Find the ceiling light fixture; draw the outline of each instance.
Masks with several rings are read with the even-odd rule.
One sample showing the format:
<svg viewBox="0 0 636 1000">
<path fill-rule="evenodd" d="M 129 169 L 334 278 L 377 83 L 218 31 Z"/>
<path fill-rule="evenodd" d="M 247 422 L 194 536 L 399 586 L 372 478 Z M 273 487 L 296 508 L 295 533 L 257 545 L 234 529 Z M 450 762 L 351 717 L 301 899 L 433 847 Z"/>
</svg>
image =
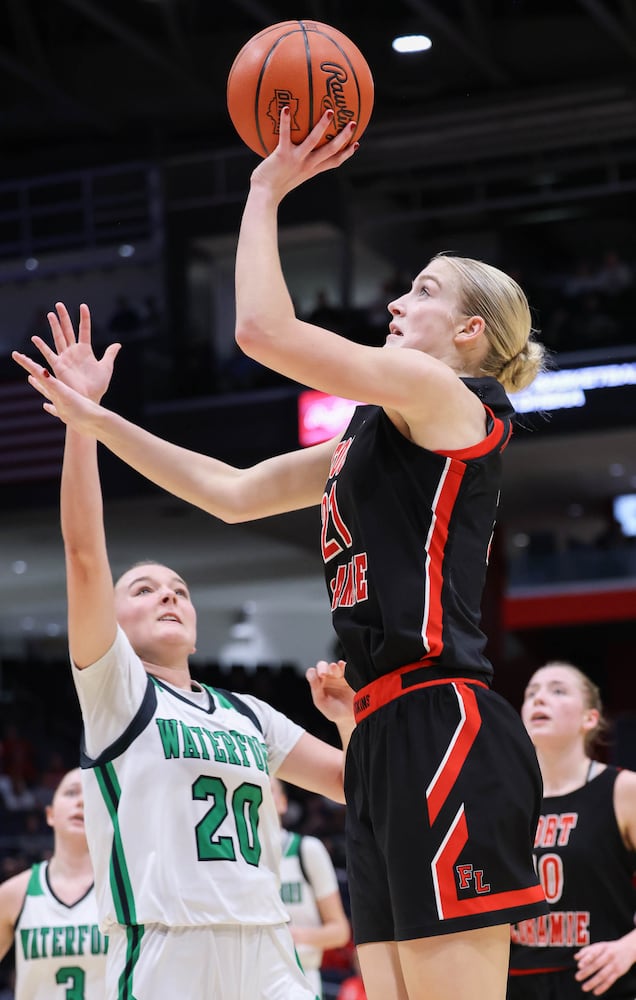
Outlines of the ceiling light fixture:
<svg viewBox="0 0 636 1000">
<path fill-rule="evenodd" d="M 400 54 L 426 51 L 432 47 L 432 41 L 428 36 L 420 34 L 405 35 L 397 36 L 393 39 L 392 48 Z"/>
</svg>

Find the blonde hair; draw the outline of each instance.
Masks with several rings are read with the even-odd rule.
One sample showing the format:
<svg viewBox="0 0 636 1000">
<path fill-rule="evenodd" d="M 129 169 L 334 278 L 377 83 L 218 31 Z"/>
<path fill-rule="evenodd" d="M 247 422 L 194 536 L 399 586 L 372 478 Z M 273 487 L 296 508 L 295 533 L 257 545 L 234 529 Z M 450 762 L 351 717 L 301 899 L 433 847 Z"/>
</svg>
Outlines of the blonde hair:
<svg viewBox="0 0 636 1000">
<path fill-rule="evenodd" d="M 450 255 L 444 252 L 435 255 L 434 260 L 444 260 L 460 278 L 461 309 L 464 314 L 481 316 L 485 321 L 485 333 L 491 348 L 480 366 L 482 374 L 495 377 L 507 391 L 516 392 L 528 386 L 545 366 L 545 348 L 534 339 L 530 308 L 525 293 L 514 279 L 496 267 L 474 259 Z"/>
<path fill-rule="evenodd" d="M 584 703 L 587 710 L 592 709 L 597 711 L 599 715 L 597 726 L 585 733 L 584 740 L 584 748 L 587 755 L 592 756 L 595 748 L 599 745 L 605 743 L 609 730 L 609 724 L 605 716 L 599 687 L 579 668 L 567 661 L 548 661 L 543 667 L 556 667 L 565 668 L 575 675 L 581 687 L 584 697 Z"/>
</svg>

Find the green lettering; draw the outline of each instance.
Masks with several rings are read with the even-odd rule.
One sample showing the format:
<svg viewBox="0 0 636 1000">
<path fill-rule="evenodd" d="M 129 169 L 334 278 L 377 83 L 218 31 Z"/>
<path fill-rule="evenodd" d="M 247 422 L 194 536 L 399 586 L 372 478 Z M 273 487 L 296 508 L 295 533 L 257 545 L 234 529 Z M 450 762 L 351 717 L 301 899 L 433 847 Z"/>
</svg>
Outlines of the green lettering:
<svg viewBox="0 0 636 1000">
<path fill-rule="evenodd" d="M 93 925 L 91 929 L 91 954 L 100 954 L 106 950 L 102 948 L 102 936 L 97 925 Z"/>
<path fill-rule="evenodd" d="M 210 759 L 205 742 L 203 738 L 203 733 L 201 727 L 197 726 L 191 726 L 190 729 L 192 733 L 196 733 L 197 737 L 198 737 L 201 750 L 201 755 L 203 759 L 208 760 Z"/>
<path fill-rule="evenodd" d="M 215 761 L 220 762 L 227 762 L 227 756 L 223 749 L 219 745 L 219 738 L 220 734 L 204 729 L 204 731 L 211 743 Z"/>
<path fill-rule="evenodd" d="M 89 935 L 89 929 L 88 925 L 79 925 L 78 929 L 78 942 L 77 955 L 84 955 L 84 939 Z"/>
<path fill-rule="evenodd" d="M 233 764 L 238 765 L 241 763 L 236 753 L 235 743 L 230 734 L 220 730 L 218 734 L 219 735 L 226 747 L 229 761 Z"/>
<path fill-rule="evenodd" d="M 29 937 L 30 933 L 30 929 L 20 929 L 20 938 L 22 947 L 23 957 L 26 961 L 29 957 L 28 950 Z"/>
<path fill-rule="evenodd" d="M 162 744 L 165 759 L 175 758 L 179 758 L 179 745 L 177 725 L 176 720 L 156 719 Z"/>
<path fill-rule="evenodd" d="M 180 721 L 183 743 L 183 756 L 186 758 L 200 758 L 200 753 L 190 731 L 190 728 L 184 723 Z"/>
<path fill-rule="evenodd" d="M 52 929 L 53 931 L 53 942 L 52 955 L 56 957 L 63 955 L 63 942 L 62 940 L 64 931 L 64 927 L 56 927 Z"/>
<path fill-rule="evenodd" d="M 70 925 L 65 928 L 65 955 L 76 955 L 74 937 L 75 939 L 76 928 Z"/>
<path fill-rule="evenodd" d="M 247 740 L 253 755 L 256 766 L 261 771 L 266 771 L 266 764 L 262 754 L 260 741 L 255 736 L 247 736 Z"/>
<path fill-rule="evenodd" d="M 286 904 L 300 903 L 302 900 L 302 888 L 300 882 L 290 882 L 281 884 L 281 895 L 282 901 Z"/>
<path fill-rule="evenodd" d="M 247 752 L 247 736 L 232 729 L 231 734 L 235 741 L 241 754 L 243 766 L 247 767 L 251 766 Z"/>
<path fill-rule="evenodd" d="M 48 957 L 48 947 L 47 936 L 52 933 L 52 928 L 46 926 L 41 928 L 40 927 L 41 943 L 41 957 Z"/>
</svg>

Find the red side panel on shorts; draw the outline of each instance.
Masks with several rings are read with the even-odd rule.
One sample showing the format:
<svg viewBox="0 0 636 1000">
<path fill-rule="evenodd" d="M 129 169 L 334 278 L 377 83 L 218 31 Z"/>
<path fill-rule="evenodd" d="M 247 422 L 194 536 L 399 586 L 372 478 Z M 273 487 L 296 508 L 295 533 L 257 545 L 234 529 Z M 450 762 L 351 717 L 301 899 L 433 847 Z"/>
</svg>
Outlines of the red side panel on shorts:
<svg viewBox="0 0 636 1000">
<path fill-rule="evenodd" d="M 457 894 L 455 872 L 455 864 L 468 840 L 468 832 L 462 803 L 431 865 L 438 913 L 440 920 L 497 911 L 544 901 L 545 897 L 541 885 L 535 885 L 528 888 L 497 893 L 485 893 L 472 898 L 459 899 Z"/>
<path fill-rule="evenodd" d="M 469 839 L 463 802 L 444 836 L 431 865 L 438 915 L 441 920 L 507 909 L 543 901 L 544 895 L 540 884 L 528 888 L 497 893 L 491 893 L 487 884 L 487 873 L 470 871 L 470 880 L 477 890 L 475 897 L 458 898 L 456 864 Z M 460 719 L 443 759 L 427 790 L 427 802 L 430 824 L 434 823 L 453 788 L 481 727 L 481 715 L 474 690 L 466 684 L 453 683 L 460 710 Z M 471 867 L 463 864 L 460 868 L 467 872 Z"/>
<path fill-rule="evenodd" d="M 450 520 L 466 469 L 464 464 L 449 458 L 440 479 L 434 500 L 429 534 L 426 543 L 426 588 L 424 618 L 422 628 L 422 634 L 424 645 L 431 657 L 440 657 L 443 647 L 443 619 L 442 606 L 443 564 Z"/>
<path fill-rule="evenodd" d="M 460 712 L 460 720 L 438 769 L 427 789 L 426 794 L 430 825 L 433 824 L 458 777 L 473 744 L 481 725 L 481 718 L 475 693 L 470 687 L 453 683 L 452 686 L 457 696 Z"/>
</svg>

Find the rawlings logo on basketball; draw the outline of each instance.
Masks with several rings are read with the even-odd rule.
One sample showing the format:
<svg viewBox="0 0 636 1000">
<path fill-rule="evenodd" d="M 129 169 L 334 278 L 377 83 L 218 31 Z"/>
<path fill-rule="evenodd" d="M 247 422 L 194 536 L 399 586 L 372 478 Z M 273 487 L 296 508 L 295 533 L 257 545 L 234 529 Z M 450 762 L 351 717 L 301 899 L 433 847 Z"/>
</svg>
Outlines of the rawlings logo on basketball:
<svg viewBox="0 0 636 1000">
<path fill-rule="evenodd" d="M 321 102 L 322 114 L 327 110 L 332 110 L 334 114 L 335 135 L 341 131 L 354 117 L 354 111 L 347 107 L 347 101 L 344 91 L 344 87 L 349 77 L 344 67 L 332 62 L 323 62 L 320 67 L 321 71 L 328 75 L 325 81 L 326 93 Z"/>
<path fill-rule="evenodd" d="M 299 127 L 296 117 L 298 106 L 298 100 L 292 96 L 290 90 L 277 90 L 274 91 L 274 96 L 268 105 L 267 116 L 273 123 L 273 131 L 275 135 L 279 135 L 279 126 L 282 109 L 289 106 L 290 114 L 290 123 L 291 131 L 298 131 Z"/>
</svg>

